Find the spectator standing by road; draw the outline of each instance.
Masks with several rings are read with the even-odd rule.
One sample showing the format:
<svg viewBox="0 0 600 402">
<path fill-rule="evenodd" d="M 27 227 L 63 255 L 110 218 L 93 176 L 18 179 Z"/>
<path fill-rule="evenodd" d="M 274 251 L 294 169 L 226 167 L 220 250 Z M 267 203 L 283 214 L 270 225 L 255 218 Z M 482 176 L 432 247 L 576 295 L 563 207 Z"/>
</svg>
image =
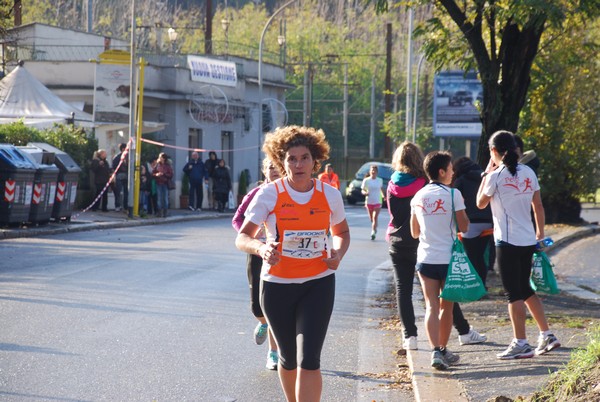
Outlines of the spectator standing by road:
<svg viewBox="0 0 600 402">
<path fill-rule="evenodd" d="M 432 152 L 427 155 L 424 162 L 424 168 L 430 183 L 415 194 L 411 202 L 411 233 L 414 238 L 420 238 L 417 253 L 417 268 L 426 304 L 425 326 L 430 345 L 432 349 L 431 366 L 441 371 L 458 362 L 459 357 L 446 349 L 451 329 L 453 302 L 439 297 L 444 285 L 450 260 L 453 241 L 456 235 L 454 227 L 458 226 L 461 232 L 467 231 L 469 223 L 465 210 L 464 200 L 459 190 L 453 190 L 449 187 L 453 174 L 451 155 L 446 152 Z"/>
<path fill-rule="evenodd" d="M 533 170 L 525 165 L 518 163 L 517 145 L 513 133 L 506 131 L 498 131 L 491 136 L 489 142 L 490 160 L 485 170 L 477 196 L 477 207 L 484 208 L 490 204 L 493 216 L 497 263 L 503 286 L 508 298 L 508 310 L 511 321 L 514 337 L 506 350 L 496 355 L 500 359 L 510 359 L 531 358 L 535 354 L 539 355 L 547 353 L 560 346 L 560 342 L 549 328 L 542 303 L 529 284 L 532 265 L 532 258 L 537 242 L 543 240 L 545 219 L 538 180 Z M 526 307 L 536 322 L 539 330 L 538 345 L 534 351 L 527 341 L 526 330 Z M 534 228 L 530 213 L 532 208 L 536 224 Z"/>
<path fill-rule="evenodd" d="M 383 182 L 381 178 L 377 177 L 378 173 L 378 168 L 376 165 L 372 165 L 369 171 L 369 175 L 365 177 L 362 183 L 361 188 L 362 193 L 366 196 L 365 205 L 372 227 L 371 236 L 371 240 L 375 240 L 377 232 L 378 222 L 378 218 L 382 204 L 382 199 L 384 195 L 382 190 Z"/>
<path fill-rule="evenodd" d="M 232 189 L 231 176 L 230 178 L 229 169 L 225 165 L 225 161 L 222 159 L 220 159 L 216 168 L 213 175 L 213 192 L 215 199 L 217 203 L 217 208 L 218 212 L 224 212 L 225 206 L 228 202 L 229 198 L 229 193 Z"/>
<path fill-rule="evenodd" d="M 201 210 L 203 199 L 203 188 L 206 182 L 208 184 L 208 173 L 203 162 L 199 158 L 198 152 L 194 151 L 191 155 L 191 159 L 186 164 L 183 169 L 183 171 L 189 178 L 189 185 L 190 189 L 189 196 L 189 209 L 193 211 Z"/>
<path fill-rule="evenodd" d="M 128 152 L 126 152 L 127 147 L 127 143 L 121 143 L 119 147 L 120 152 L 112 159 L 112 169 L 116 172 L 114 189 L 115 201 L 115 210 L 120 211 L 123 209 L 127 210 L 129 206 L 128 201 L 128 181 L 129 163 Z"/>
<path fill-rule="evenodd" d="M 169 204 L 169 192 L 168 183 L 173 177 L 173 170 L 169 161 L 168 155 L 163 152 L 159 154 L 157 163 L 152 172 L 152 176 L 155 178 L 157 190 L 157 217 L 166 217 L 168 212 Z"/>
<path fill-rule="evenodd" d="M 278 362 L 277 344 L 269 328 L 265 317 L 260 305 L 260 276 L 262 265 L 262 260 L 259 255 L 251 254 L 247 254 L 247 271 L 251 300 L 251 309 L 255 317 L 259 321 L 254 331 L 254 340 L 257 345 L 261 345 L 268 337 L 269 351 L 267 358 L 266 368 L 270 370 L 276 370 Z M 253 189 L 243 198 L 234 215 L 232 222 L 234 229 L 238 232 L 242 226 L 248 206 L 258 191 L 262 187 L 258 186 Z M 265 185 L 279 178 L 280 174 L 277 167 L 266 157 L 263 161 L 263 173 L 265 177 Z M 262 241 L 266 243 L 266 235 L 262 227 L 257 237 Z"/>
<path fill-rule="evenodd" d="M 100 206 L 103 212 L 108 212 L 108 196 L 107 191 L 103 191 L 111 176 L 111 170 L 108 162 L 106 159 L 107 155 L 105 149 L 100 149 L 95 152 L 91 164 L 91 169 L 94 174 L 94 181 L 96 192 L 96 197 L 98 198 L 92 207 L 92 211 L 97 211 Z M 99 199 L 100 193 L 102 195 Z"/>
<path fill-rule="evenodd" d="M 319 173 L 318 179 L 326 183 L 339 190 L 340 186 L 339 179 L 338 175 L 334 172 L 333 166 L 329 163 L 325 165 L 324 172 L 320 174 Z"/>
<path fill-rule="evenodd" d="M 322 378 L 320 368 L 320 357 L 334 303 L 335 293 L 335 273 L 350 243 L 350 235 L 340 191 L 311 177 L 319 170 L 321 162 L 329 157 L 329 148 L 323 131 L 305 127 L 287 126 L 267 135 L 262 149 L 285 176 L 259 190 L 246 212 L 246 218 L 236 239 L 236 246 L 242 251 L 258 255 L 263 259 L 262 276 L 261 306 L 279 347 L 279 359 L 278 374 L 287 401 L 320 401 L 322 389 Z M 267 230 L 267 243 L 255 238 L 263 222 Z M 328 246 L 328 231 L 331 235 L 332 248 Z"/>
<path fill-rule="evenodd" d="M 216 152 L 210 150 L 209 157 L 205 163 L 205 168 L 208 174 L 209 180 L 207 188 L 208 206 L 209 210 L 212 209 L 217 209 L 217 205 L 213 191 L 214 183 L 214 177 L 215 171 L 218 165 L 218 161 Z"/>
</svg>

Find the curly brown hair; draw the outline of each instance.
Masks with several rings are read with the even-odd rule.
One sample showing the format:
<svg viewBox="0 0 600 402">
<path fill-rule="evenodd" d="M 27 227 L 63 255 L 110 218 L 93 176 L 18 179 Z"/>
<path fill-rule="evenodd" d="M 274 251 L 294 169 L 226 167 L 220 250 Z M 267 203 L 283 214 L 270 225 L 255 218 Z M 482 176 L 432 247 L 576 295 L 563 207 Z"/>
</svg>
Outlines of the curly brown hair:
<svg viewBox="0 0 600 402">
<path fill-rule="evenodd" d="M 267 134 L 263 146 L 263 151 L 270 160 L 276 165 L 280 172 L 285 172 L 284 165 L 286 154 L 291 147 L 304 146 L 308 148 L 315 163 L 312 172 L 317 173 L 321 167 L 321 162 L 329 158 L 330 147 L 326 139 L 325 133 L 321 129 L 317 129 L 310 127 L 293 125 L 279 128 L 272 132 Z"/>
</svg>

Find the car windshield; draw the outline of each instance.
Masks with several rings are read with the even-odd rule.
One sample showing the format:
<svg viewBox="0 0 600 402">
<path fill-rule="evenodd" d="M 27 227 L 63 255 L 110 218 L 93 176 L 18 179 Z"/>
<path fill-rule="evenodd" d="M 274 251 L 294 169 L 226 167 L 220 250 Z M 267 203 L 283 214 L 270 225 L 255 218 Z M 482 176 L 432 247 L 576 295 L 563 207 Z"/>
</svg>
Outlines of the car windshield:
<svg viewBox="0 0 600 402">
<path fill-rule="evenodd" d="M 378 177 L 381 177 L 382 179 L 389 180 L 394 170 L 390 166 L 382 164 L 376 164 L 378 168 Z M 366 163 L 360 168 L 356 174 L 356 178 L 360 180 L 364 179 L 364 178 L 369 172 L 372 163 Z"/>
</svg>

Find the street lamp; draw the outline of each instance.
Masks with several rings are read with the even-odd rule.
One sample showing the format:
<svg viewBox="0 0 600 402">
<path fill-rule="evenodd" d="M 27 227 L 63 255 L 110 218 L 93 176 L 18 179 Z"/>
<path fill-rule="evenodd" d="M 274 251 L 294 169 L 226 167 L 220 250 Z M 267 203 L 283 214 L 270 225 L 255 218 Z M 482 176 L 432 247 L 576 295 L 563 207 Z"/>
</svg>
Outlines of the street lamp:
<svg viewBox="0 0 600 402">
<path fill-rule="evenodd" d="M 267 29 L 275 17 L 286 8 L 298 0 L 290 0 L 283 5 L 273 13 L 266 23 L 261 34 L 259 45 L 258 74 L 258 96 L 259 100 L 258 115 L 258 175 L 260 175 L 261 167 L 260 157 L 261 149 L 261 136 L 263 125 L 262 119 L 263 119 L 262 111 L 263 103 L 262 105 L 263 93 L 262 68 L 263 51 L 263 47 L 264 39 Z"/>
<path fill-rule="evenodd" d="M 178 36 L 178 35 L 177 31 L 173 28 L 172 27 L 168 29 L 168 36 L 171 43 L 172 48 L 173 52 L 176 52 L 176 43 Z"/>
</svg>

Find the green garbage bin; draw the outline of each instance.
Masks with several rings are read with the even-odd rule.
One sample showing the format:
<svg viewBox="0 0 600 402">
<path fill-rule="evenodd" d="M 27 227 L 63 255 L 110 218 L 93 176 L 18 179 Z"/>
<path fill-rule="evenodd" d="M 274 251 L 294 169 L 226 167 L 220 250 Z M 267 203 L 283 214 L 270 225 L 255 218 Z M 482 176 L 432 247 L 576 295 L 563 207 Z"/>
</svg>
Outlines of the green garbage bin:
<svg viewBox="0 0 600 402">
<path fill-rule="evenodd" d="M 0 223 L 5 225 L 25 223 L 29 221 L 29 217 L 33 188 L 34 177 L 36 168 L 30 160 L 21 151 L 11 144 L 0 144 L 0 182 L 1 194 L 0 207 Z"/>
<path fill-rule="evenodd" d="M 59 171 L 56 187 L 56 193 L 52 215 L 52 219 L 56 221 L 66 220 L 70 220 L 74 207 L 76 199 L 79 176 L 81 169 L 73 159 L 65 152 L 47 143 L 28 143 L 27 146 L 38 148 L 49 153 L 54 153 L 54 164 L 58 167 Z"/>
<path fill-rule="evenodd" d="M 45 224 L 49 222 L 53 212 L 59 169 L 54 163 L 55 157 L 54 153 L 48 152 L 32 146 L 22 146 L 17 148 L 22 151 L 30 160 L 36 168 L 34 176 L 33 189 L 29 218 L 29 222 L 37 225 L 41 224 Z"/>
</svg>

